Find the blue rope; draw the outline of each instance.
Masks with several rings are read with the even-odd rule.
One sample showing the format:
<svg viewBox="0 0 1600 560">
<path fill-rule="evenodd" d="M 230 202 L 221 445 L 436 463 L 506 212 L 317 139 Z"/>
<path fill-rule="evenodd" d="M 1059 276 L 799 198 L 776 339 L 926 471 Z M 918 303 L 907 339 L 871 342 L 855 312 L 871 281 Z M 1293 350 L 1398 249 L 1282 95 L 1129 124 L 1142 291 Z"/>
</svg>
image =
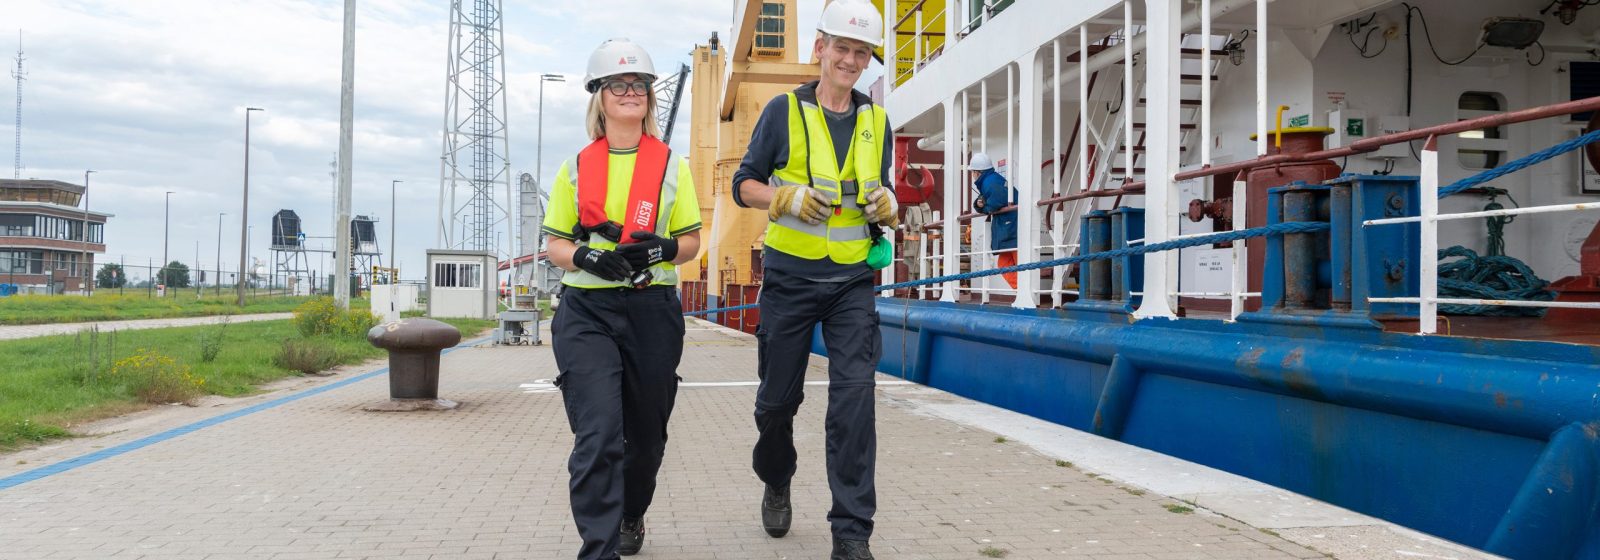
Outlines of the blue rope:
<svg viewBox="0 0 1600 560">
<path fill-rule="evenodd" d="M 1160 243 L 1006 267 L 903 282 L 879 287 L 876 291 L 886 291 L 1066 265 L 1096 260 L 1110 259 L 1253 238 L 1294 233 L 1309 233 L 1329 230 L 1329 224 L 1318 222 L 1291 222 Z M 1522 170 L 1600 140 L 1600 130 L 1596 130 L 1458 181 L 1439 190 L 1439 197 L 1443 198 Z M 1440 284 L 1441 290 L 1459 290 L 1462 295 L 1527 293 L 1522 297 L 1482 297 L 1482 299 L 1539 299 L 1538 293 L 1550 294 L 1540 284 L 1537 288 L 1513 288 L 1509 291 L 1498 290 L 1491 286 L 1474 286 L 1446 277 L 1441 268 Z M 759 303 L 688 312 L 685 317 L 758 308 Z M 1537 284 L 1544 282 L 1528 271 L 1525 275 Z M 1527 268 L 1519 261 L 1509 268 Z M 1447 252 L 1453 249 L 1441 250 L 1441 258 Z M 1440 306 L 1444 310 L 1457 306 Z M 1511 281 L 1512 286 L 1523 286 Z"/>
<path fill-rule="evenodd" d="M 1031 270 L 1056 267 L 1097 260 L 1104 260 L 1240 240 L 1251 238 L 1300 233 L 1314 233 L 1330 230 L 1330 224 L 1323 222 L 1289 222 L 1242 230 L 1222 232 L 1215 234 L 1075 256 L 992 269 L 982 270 L 903 282 L 878 287 L 873 291 L 885 291 L 978 278 Z M 759 303 L 689 312 L 684 316 L 694 316 L 756 308 Z"/>
<path fill-rule="evenodd" d="M 1458 181 L 1440 189 L 1438 197 L 1443 198 L 1483 184 L 1542 162 L 1600 140 L 1600 130 L 1596 130 L 1523 157 L 1500 166 Z"/>
</svg>

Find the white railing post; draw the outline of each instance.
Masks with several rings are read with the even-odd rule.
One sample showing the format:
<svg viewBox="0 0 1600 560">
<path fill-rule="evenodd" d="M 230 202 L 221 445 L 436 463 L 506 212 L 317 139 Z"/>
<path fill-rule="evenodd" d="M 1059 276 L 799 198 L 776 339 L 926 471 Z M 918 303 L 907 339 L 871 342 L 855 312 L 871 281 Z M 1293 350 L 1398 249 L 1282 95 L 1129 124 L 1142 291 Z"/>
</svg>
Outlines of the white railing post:
<svg viewBox="0 0 1600 560">
<path fill-rule="evenodd" d="M 1213 85 L 1211 79 L 1213 74 L 1211 53 L 1212 37 L 1210 0 L 1201 0 L 1199 13 L 1201 25 L 1201 61 L 1199 75 L 1201 81 L 1200 136 L 1201 140 L 1199 150 L 1201 166 L 1209 166 L 1211 162 L 1211 101 Z M 1214 184 L 1209 176 L 1206 180 L 1208 185 Z M 1215 192 L 1208 192 L 1209 196 Z"/>
<path fill-rule="evenodd" d="M 883 20 L 886 24 L 885 29 L 884 63 L 885 69 L 884 91 L 886 95 L 894 90 L 899 77 L 898 70 L 898 57 L 900 53 L 898 45 L 899 28 L 897 15 L 899 0 L 888 0 L 883 3 Z"/>
<path fill-rule="evenodd" d="M 1043 105 L 1044 65 L 1042 49 L 1034 49 L 1025 54 L 1018 64 L 1017 78 L 1018 94 L 1012 103 L 1020 102 L 1016 119 L 1011 119 L 1012 126 L 1018 127 L 1012 141 L 1012 174 L 1017 188 L 1015 204 L 1018 211 L 1017 264 L 1038 262 L 1041 256 L 1040 243 L 1041 210 L 1038 204 L 1045 184 L 1040 181 L 1043 165 Z M 1040 272 L 1036 269 L 1017 273 L 1016 296 L 1012 307 L 1025 308 L 1037 308 L 1040 279 Z"/>
<path fill-rule="evenodd" d="M 944 127 L 948 147 L 944 153 L 944 201 L 943 216 L 944 265 L 942 273 L 948 274 L 959 270 L 959 259 L 960 225 L 958 219 L 960 202 L 958 198 L 963 192 L 961 172 L 963 167 L 958 163 L 960 149 L 965 147 L 966 94 L 962 92 L 959 115 L 955 97 L 944 102 Z M 945 282 L 940 301 L 955 302 L 959 281 Z M 947 140 L 954 135 L 959 135 L 959 139 L 952 141 Z"/>
<path fill-rule="evenodd" d="M 932 256 L 930 253 L 931 247 L 928 241 L 931 234 L 925 230 L 919 235 L 918 244 L 918 249 L 916 263 L 916 278 L 920 280 L 930 278 L 929 271 L 930 259 Z M 929 289 L 929 285 L 923 285 L 918 287 L 919 299 L 926 299 Z"/>
<path fill-rule="evenodd" d="M 1267 4 L 1269 0 L 1257 0 L 1256 17 L 1257 21 L 1256 40 L 1256 100 L 1257 156 L 1266 156 L 1268 152 L 1267 109 L 1268 105 L 1267 42 Z"/>
<path fill-rule="evenodd" d="M 914 16 L 915 21 L 914 42 L 914 57 L 910 69 L 912 76 L 915 76 L 923 60 L 923 27 L 922 10 L 919 6 Z"/>
<path fill-rule="evenodd" d="M 945 14 L 944 21 L 945 25 L 944 48 L 949 49 L 960 40 L 960 34 L 964 27 L 962 9 L 964 2 L 960 0 L 952 0 L 945 3 Z"/>
<path fill-rule="evenodd" d="M 1248 255 L 1245 240 L 1237 240 L 1232 243 L 1231 254 L 1232 261 L 1230 299 L 1230 320 L 1236 320 L 1243 311 L 1248 287 Z M 1245 229 L 1247 206 L 1247 182 L 1239 180 L 1234 182 L 1232 201 L 1232 230 L 1237 231 Z"/>
<path fill-rule="evenodd" d="M 1183 0 L 1146 0 L 1146 38 L 1144 60 L 1145 80 L 1148 102 L 1146 106 L 1146 216 L 1144 244 L 1153 245 L 1168 240 L 1176 223 L 1175 205 L 1176 187 L 1173 178 L 1179 165 L 1177 146 L 1181 84 L 1180 24 Z M 1176 251 L 1145 254 L 1144 293 L 1141 304 L 1134 314 L 1136 318 L 1175 318 L 1170 299 L 1176 272 Z"/>
<path fill-rule="evenodd" d="M 987 111 L 988 91 L 987 76 L 979 82 L 979 97 L 980 97 L 978 110 L 979 140 L 979 151 L 989 156 L 988 145 L 988 118 Z M 964 168 L 968 162 L 965 161 L 962 163 Z"/>
<path fill-rule="evenodd" d="M 1421 245 L 1419 257 L 1420 293 L 1419 321 L 1421 334 L 1435 334 L 1437 329 L 1438 223 L 1437 219 L 1438 211 L 1439 167 L 1436 137 L 1430 136 L 1420 154 L 1421 166 L 1419 201 L 1421 214 L 1420 233 Z"/>
<path fill-rule="evenodd" d="M 1135 171 L 1135 152 L 1133 148 L 1134 136 L 1134 120 L 1132 116 L 1136 109 L 1136 95 L 1134 82 L 1135 68 L 1134 50 L 1132 47 L 1133 27 L 1133 0 L 1125 0 L 1124 5 L 1123 49 L 1124 59 L 1123 69 L 1124 73 L 1122 116 L 1124 123 L 1124 131 L 1121 145 L 1125 148 L 1124 159 L 1125 164 L 1124 183 L 1131 181 Z M 1152 95 L 1146 108 L 1147 131 L 1149 131 L 1149 115 L 1156 102 Z M 1118 146 L 1114 144 L 1104 148 L 1116 151 Z M 1147 53 L 1151 51 L 1147 43 Z M 1145 68 L 1149 68 L 1147 59 Z M 1146 33 L 1150 32 L 1147 25 Z"/>
<path fill-rule="evenodd" d="M 1080 26 L 1078 30 L 1079 60 L 1078 66 L 1079 114 L 1078 137 L 1078 176 L 1079 192 L 1087 192 L 1089 188 L 1090 157 L 1089 152 L 1089 136 L 1091 127 L 1089 106 L 1088 32 L 1086 26 Z"/>
<path fill-rule="evenodd" d="M 1051 196 L 1058 196 L 1064 194 L 1061 184 L 1062 178 L 1065 174 L 1066 159 L 1062 144 L 1063 138 L 1062 130 L 1065 120 L 1062 89 L 1065 84 L 1061 73 L 1062 61 L 1062 39 L 1052 40 L 1053 58 L 1053 66 L 1051 75 L 1055 81 L 1053 90 L 1054 100 L 1054 109 L 1053 144 L 1050 156 L 1052 162 Z"/>
</svg>

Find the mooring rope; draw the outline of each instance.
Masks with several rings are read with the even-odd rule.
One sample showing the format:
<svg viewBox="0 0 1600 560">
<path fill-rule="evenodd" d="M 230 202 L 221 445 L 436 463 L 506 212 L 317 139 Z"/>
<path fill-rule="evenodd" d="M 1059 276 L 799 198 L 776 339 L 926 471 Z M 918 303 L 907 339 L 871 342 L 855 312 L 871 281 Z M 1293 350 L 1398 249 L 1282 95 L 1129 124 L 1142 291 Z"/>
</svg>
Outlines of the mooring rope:
<svg viewBox="0 0 1600 560">
<path fill-rule="evenodd" d="M 1181 239 L 1050 260 L 908 281 L 878 287 L 873 291 L 888 291 L 919 286 L 966 280 L 1009 273 L 1062 266 L 1089 261 L 1112 259 L 1259 237 L 1274 236 L 1297 233 L 1314 233 L 1330 230 L 1330 224 L 1323 222 L 1289 222 L 1260 227 Z M 756 308 L 758 303 L 689 312 L 684 316 L 694 316 Z"/>
</svg>

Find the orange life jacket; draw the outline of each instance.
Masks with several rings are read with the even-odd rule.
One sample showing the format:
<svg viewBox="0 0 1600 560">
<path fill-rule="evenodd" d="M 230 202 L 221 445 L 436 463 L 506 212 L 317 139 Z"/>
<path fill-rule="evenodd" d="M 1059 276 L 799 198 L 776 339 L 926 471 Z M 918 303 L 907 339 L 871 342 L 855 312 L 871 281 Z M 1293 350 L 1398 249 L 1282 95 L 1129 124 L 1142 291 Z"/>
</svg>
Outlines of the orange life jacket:
<svg viewBox="0 0 1600 560">
<path fill-rule="evenodd" d="M 670 157 L 670 150 L 663 142 L 649 135 L 641 137 L 630 187 L 625 219 L 619 244 L 635 243 L 631 234 L 637 231 L 654 232 L 659 213 L 661 189 Z M 603 136 L 581 151 L 578 157 L 578 181 L 577 190 L 580 225 L 590 231 L 595 231 L 610 220 L 605 211 L 609 184 L 609 144 Z"/>
</svg>

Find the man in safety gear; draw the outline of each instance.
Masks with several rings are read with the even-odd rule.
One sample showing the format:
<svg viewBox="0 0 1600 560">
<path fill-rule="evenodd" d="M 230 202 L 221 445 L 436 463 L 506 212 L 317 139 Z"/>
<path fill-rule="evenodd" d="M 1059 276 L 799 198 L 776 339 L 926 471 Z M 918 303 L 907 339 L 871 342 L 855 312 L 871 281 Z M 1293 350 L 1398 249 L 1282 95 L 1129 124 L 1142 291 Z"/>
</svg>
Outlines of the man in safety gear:
<svg viewBox="0 0 1600 560">
<path fill-rule="evenodd" d="M 1003 210 L 1015 201 L 1014 190 L 1008 186 L 1005 177 L 997 171 L 991 157 L 981 152 L 972 155 L 969 164 L 969 175 L 979 195 L 974 201 L 974 210 L 990 216 L 990 249 L 996 256 L 996 266 L 1002 268 L 1017 265 L 1017 213 L 1014 206 L 1009 210 Z M 1001 274 L 1012 288 L 1016 288 L 1017 272 Z"/>
<path fill-rule="evenodd" d="M 770 221 L 764 238 L 763 281 L 759 302 L 762 323 L 757 330 L 760 384 L 754 408 L 759 437 L 753 452 L 753 468 L 766 486 L 761 506 L 763 528 L 773 537 L 784 537 L 791 525 L 790 482 L 796 468 L 793 419 L 803 398 L 803 384 L 815 326 L 821 324 L 829 359 L 829 395 L 826 424 L 826 463 L 833 503 L 828 515 L 833 532 L 833 559 L 860 560 L 873 558 L 868 547 L 876 505 L 874 474 L 876 450 L 874 372 L 882 350 L 874 296 L 874 274 L 866 259 L 876 236 L 898 224 L 896 200 L 888 182 L 892 139 L 884 109 L 853 88 L 883 40 L 882 17 L 871 4 L 857 0 L 835 0 L 823 12 L 812 57 L 820 63 L 820 79 L 769 101 L 754 128 L 748 151 L 734 177 L 732 194 L 737 205 L 767 210 Z"/>
<path fill-rule="evenodd" d="M 561 166 L 551 192 L 550 209 L 542 228 L 548 236 L 550 259 L 564 269 L 562 301 L 552 324 L 553 345 L 565 409 L 575 438 L 569 462 L 571 509 L 582 543 L 577 555 L 580 560 L 610 560 L 641 551 L 645 535 L 644 515 L 651 504 L 667 439 L 667 424 L 674 406 L 685 326 L 677 291 L 677 264 L 696 258 L 701 222 L 689 165 L 657 138 L 652 82 L 656 76 L 648 53 L 632 42 L 620 38 L 606 42 L 591 55 L 586 86 L 591 95 L 586 122 L 591 144 Z"/>
</svg>

